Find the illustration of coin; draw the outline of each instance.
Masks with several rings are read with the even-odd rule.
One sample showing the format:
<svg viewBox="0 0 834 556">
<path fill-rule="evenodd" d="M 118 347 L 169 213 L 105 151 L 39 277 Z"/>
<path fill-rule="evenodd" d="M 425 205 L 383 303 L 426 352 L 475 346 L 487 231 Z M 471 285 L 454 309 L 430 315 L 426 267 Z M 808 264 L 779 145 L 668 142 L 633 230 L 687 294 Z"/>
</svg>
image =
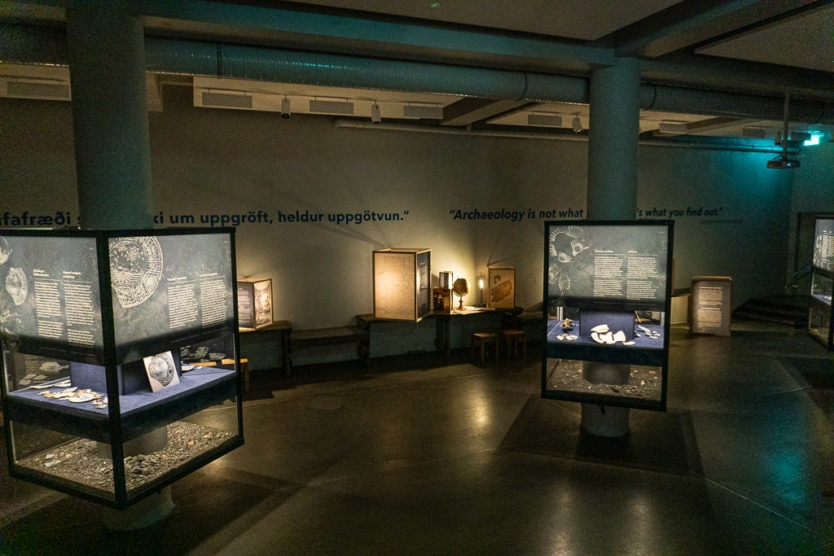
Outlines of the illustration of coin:
<svg viewBox="0 0 834 556">
<path fill-rule="evenodd" d="M 137 236 L 135 237 L 124 237 L 112 239 L 109 246 L 112 288 L 118 301 L 122 307 L 127 308 L 138 306 L 147 300 L 155 291 L 160 281 L 163 268 L 163 259 L 161 246 L 155 237 L 147 236 Z"/>
<path fill-rule="evenodd" d="M 5 287 L 12 299 L 15 305 L 20 305 L 24 303 L 28 294 L 28 281 L 24 271 L 18 267 L 11 267 L 5 281 Z"/>
<path fill-rule="evenodd" d="M 4 264 L 8 259 L 10 255 L 12 250 L 8 242 L 5 237 L 0 236 L 0 265 Z"/>
<path fill-rule="evenodd" d="M 147 363 L 147 369 L 150 376 L 156 380 L 163 386 L 168 386 L 173 379 L 176 370 L 171 366 L 166 358 L 158 356 L 152 356 Z"/>
</svg>

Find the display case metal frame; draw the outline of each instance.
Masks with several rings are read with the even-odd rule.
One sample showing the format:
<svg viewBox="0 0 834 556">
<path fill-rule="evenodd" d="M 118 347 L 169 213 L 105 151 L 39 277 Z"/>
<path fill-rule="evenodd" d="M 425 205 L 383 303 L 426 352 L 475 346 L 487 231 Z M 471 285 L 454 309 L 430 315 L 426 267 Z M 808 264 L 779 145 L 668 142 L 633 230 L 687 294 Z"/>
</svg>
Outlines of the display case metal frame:
<svg viewBox="0 0 834 556">
<path fill-rule="evenodd" d="M 542 357 L 541 393 L 543 398 L 623 407 L 665 411 L 667 394 L 672 273 L 673 221 L 640 220 L 636 221 L 549 221 L 544 223 L 544 331 Z M 608 333 L 593 332 L 608 329 Z"/>
<path fill-rule="evenodd" d="M 13 264 L 33 282 L 21 298 L 13 300 L 23 316 L 2 322 L 3 353 L 0 386 L 10 476 L 120 509 L 126 508 L 243 444 L 243 431 L 235 266 L 234 229 L 186 229 L 84 231 L 76 230 L 0 230 L 4 251 L 0 268 L 5 265 L 4 278 Z M 204 258 L 199 269 L 188 270 L 202 281 L 194 286 L 198 326 L 146 328 L 128 338 L 122 334 L 128 326 L 115 315 L 124 316 L 111 274 L 111 242 L 135 240 L 139 243 L 147 241 L 173 245 L 181 240 L 183 252 L 198 252 L 202 247 L 219 245 L 218 252 L 197 253 Z M 133 449 L 149 438 L 168 433 L 168 426 L 176 423 L 212 430 L 203 409 L 214 410 L 223 403 L 225 429 L 217 433 L 217 441 L 145 482 L 128 487 L 126 457 L 134 455 Z M 19 360 L 53 359 L 103 372 L 107 406 L 98 409 L 37 396 L 29 386 L 21 386 Z M 125 392 L 126 368 L 142 362 L 142 355 L 172 352 L 179 378 L 183 376 L 178 350 L 196 343 L 220 340 L 234 351 L 231 368 L 196 367 L 175 386 L 155 392 L 143 389 Z M 92 326 L 84 342 L 70 341 L 67 331 L 54 337 L 42 337 L 37 314 L 38 301 L 46 302 L 46 296 L 36 297 L 33 288 L 45 287 L 32 278 L 36 272 L 42 278 L 52 272 L 63 277 L 55 288 L 55 302 L 59 301 L 66 330 L 70 318 L 67 311 L 69 285 L 61 281 L 75 273 L 91 279 L 88 291 L 83 288 L 81 298 L 89 294 Z M 109 455 L 112 466 L 112 488 L 93 485 L 27 463 L 32 457 L 49 457 L 48 451 L 56 452 L 79 442 L 95 442 L 99 451 Z M 50 269 L 50 257 L 63 257 L 62 246 L 72 255 L 77 246 L 92 259 L 88 264 L 78 263 L 78 257 L 60 260 Z M 168 306 L 170 290 L 164 283 L 148 317 L 150 321 L 160 316 L 155 311 Z M 176 281 L 189 261 L 171 261 L 175 277 L 160 269 L 158 279 Z M 33 258 L 15 251 L 35 244 L 46 247 Z M 219 276 L 211 276 L 211 268 L 222 269 Z M 216 307 L 218 291 L 224 306 Z M 212 290 L 202 298 L 199 293 Z"/>
</svg>

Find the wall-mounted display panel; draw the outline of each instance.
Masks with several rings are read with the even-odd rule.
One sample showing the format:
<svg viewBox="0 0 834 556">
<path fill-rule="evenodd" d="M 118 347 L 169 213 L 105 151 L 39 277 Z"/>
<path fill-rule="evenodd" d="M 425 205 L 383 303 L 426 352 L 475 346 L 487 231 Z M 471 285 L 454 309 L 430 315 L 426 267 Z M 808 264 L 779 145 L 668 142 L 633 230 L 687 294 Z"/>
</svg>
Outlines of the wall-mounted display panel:
<svg viewBox="0 0 834 556">
<path fill-rule="evenodd" d="M 233 230 L 187 230 L 75 231 L 0 230 L 0 276 L 5 286 L 0 293 L 0 338 L 2 342 L 2 398 L 10 475 L 122 509 L 243 443 L 240 397 Z M 188 346 L 207 343 L 223 345 L 224 364 L 206 367 L 189 364 L 180 356 Z"/>
<path fill-rule="evenodd" d="M 816 218 L 815 223 L 815 229 L 808 328 L 810 334 L 830 350 L 834 350 L 834 332 L 832 314 L 832 294 L 834 294 L 834 218 Z"/>
<path fill-rule="evenodd" d="M 373 269 L 374 317 L 378 319 L 414 321 L 419 321 L 432 312 L 434 300 L 431 285 L 430 250 L 423 248 L 389 248 L 373 252 Z"/>
<path fill-rule="evenodd" d="M 256 329 L 269 326 L 273 323 L 273 299 L 272 280 L 268 278 L 248 278 L 238 280 L 237 287 L 239 328 Z"/>
<path fill-rule="evenodd" d="M 547 322 L 542 369 L 542 396 L 547 398 L 658 410 L 665 410 L 668 358 L 673 226 L 671 221 L 581 221 L 545 222 L 544 304 Z"/>
<path fill-rule="evenodd" d="M 726 336 L 731 335 L 731 312 L 732 278 L 727 276 L 696 276 L 691 279 L 689 319 L 690 323 L 690 332 L 694 334 L 708 334 Z"/>
</svg>

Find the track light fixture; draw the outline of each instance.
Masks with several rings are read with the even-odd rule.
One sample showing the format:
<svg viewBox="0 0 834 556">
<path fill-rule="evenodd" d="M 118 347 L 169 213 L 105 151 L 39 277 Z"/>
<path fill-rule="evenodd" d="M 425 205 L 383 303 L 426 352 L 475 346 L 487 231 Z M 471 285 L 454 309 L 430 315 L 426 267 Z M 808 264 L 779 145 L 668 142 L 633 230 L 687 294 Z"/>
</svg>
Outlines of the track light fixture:
<svg viewBox="0 0 834 556">
<path fill-rule="evenodd" d="M 291 112 L 290 101 L 288 97 L 284 96 L 281 103 L 281 116 L 283 119 L 287 119 L 291 117 Z"/>
<path fill-rule="evenodd" d="M 574 115 L 574 117 L 572 121 L 572 130 L 576 133 L 581 133 L 583 130 L 582 123 L 578 113 Z"/>
<path fill-rule="evenodd" d="M 381 119 L 380 108 L 378 104 L 374 103 L 371 108 L 371 123 L 377 124 L 381 123 Z"/>
</svg>

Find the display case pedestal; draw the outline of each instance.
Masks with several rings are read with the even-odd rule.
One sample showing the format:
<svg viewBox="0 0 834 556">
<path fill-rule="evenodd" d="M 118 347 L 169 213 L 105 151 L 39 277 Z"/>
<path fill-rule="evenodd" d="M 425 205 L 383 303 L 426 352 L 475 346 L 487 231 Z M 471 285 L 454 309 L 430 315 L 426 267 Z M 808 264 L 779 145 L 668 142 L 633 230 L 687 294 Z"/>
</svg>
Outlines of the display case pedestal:
<svg viewBox="0 0 834 556">
<path fill-rule="evenodd" d="M 171 494 L 171 487 L 168 486 L 127 508 L 122 510 L 102 506 L 101 513 L 102 522 L 108 529 L 118 531 L 127 531 L 136 530 L 150 526 L 168 517 L 173 511 L 175 507 Z"/>
<path fill-rule="evenodd" d="M 629 424 L 630 408 L 625 407 L 605 406 L 589 403 L 582 403 L 581 420 L 580 427 L 582 432 L 596 436 L 611 438 L 619 438 L 629 435 Z"/>
</svg>

